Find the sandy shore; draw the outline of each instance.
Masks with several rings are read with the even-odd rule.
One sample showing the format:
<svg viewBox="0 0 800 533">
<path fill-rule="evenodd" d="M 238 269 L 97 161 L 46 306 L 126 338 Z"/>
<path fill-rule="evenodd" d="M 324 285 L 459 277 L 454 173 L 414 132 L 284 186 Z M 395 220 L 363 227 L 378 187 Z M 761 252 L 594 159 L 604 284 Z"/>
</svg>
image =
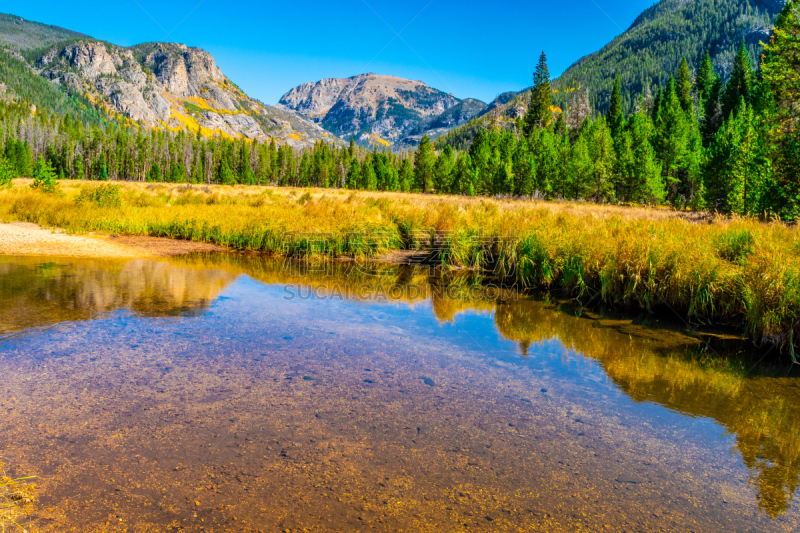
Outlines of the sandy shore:
<svg viewBox="0 0 800 533">
<path fill-rule="evenodd" d="M 35 224 L 27 223 L 0 223 L 0 255 L 22 256 L 85 257 L 102 258 L 129 258 L 162 257 L 195 252 L 226 251 L 225 248 L 210 244 L 142 236 L 88 235 L 69 235 L 60 230 L 44 229 Z"/>
</svg>

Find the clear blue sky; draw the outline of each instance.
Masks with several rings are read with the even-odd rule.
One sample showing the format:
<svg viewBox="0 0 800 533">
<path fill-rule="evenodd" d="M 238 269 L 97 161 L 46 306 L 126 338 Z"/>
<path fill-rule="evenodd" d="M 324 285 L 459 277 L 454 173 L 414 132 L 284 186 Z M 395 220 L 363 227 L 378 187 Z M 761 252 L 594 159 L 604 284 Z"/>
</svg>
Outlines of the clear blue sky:
<svg viewBox="0 0 800 533">
<path fill-rule="evenodd" d="M 209 0 L 29 1 L 0 1 L 0 11 L 78 31 L 123 46 L 152 41 L 173 41 L 206 49 L 215 56 L 224 73 L 252 96 L 272 105 L 292 86 L 329 77 L 347 77 L 368 71 L 419 80 L 461 98 L 474 97 L 488 102 L 502 92 L 529 87 L 537 56 L 544 49 L 554 78 L 581 56 L 597 50 L 627 28 L 639 13 L 651 5 L 654 0 L 557 0 L 546 1 L 406 0 L 387 2 L 371 0 L 253 2 Z"/>
</svg>

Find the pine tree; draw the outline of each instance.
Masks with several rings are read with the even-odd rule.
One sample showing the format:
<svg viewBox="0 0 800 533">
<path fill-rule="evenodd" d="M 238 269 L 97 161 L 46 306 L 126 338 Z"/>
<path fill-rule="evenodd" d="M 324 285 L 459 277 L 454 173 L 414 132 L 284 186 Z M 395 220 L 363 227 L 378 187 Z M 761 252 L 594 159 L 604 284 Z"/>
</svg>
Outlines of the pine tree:
<svg viewBox="0 0 800 533">
<path fill-rule="evenodd" d="M 747 52 L 744 39 L 742 39 L 740 46 L 734 59 L 731 75 L 725 87 L 724 94 L 722 98 L 722 116 L 725 121 L 742 100 L 749 103 L 752 90 L 753 75 L 749 55 Z"/>
<path fill-rule="evenodd" d="M 351 160 L 349 169 L 346 176 L 346 189 L 357 189 L 361 181 L 361 168 L 357 158 L 353 157 Z"/>
<path fill-rule="evenodd" d="M 774 158 L 774 181 L 776 189 L 771 207 L 785 219 L 796 220 L 800 217 L 800 85 L 798 81 L 800 77 L 800 5 L 797 0 L 788 0 L 783 10 L 776 21 L 770 42 L 765 48 L 761 69 L 765 111 L 774 124 L 771 133 L 771 140 L 777 148 Z"/>
<path fill-rule="evenodd" d="M 691 73 L 687 62 L 685 58 L 682 57 L 676 79 L 676 89 L 678 98 L 682 108 L 686 112 L 693 112 L 692 79 Z"/>
<path fill-rule="evenodd" d="M 421 140 L 414 158 L 414 188 L 422 192 L 428 192 L 433 188 L 434 168 L 436 160 L 436 154 L 428 136 L 426 134 Z"/>
<path fill-rule="evenodd" d="M 722 87 L 722 80 L 715 72 L 709 53 L 707 51 L 701 63 L 695 83 L 695 90 L 698 97 L 700 117 L 699 122 L 704 146 L 708 147 L 722 121 L 722 114 L 719 100 Z"/>
<path fill-rule="evenodd" d="M 451 188 L 452 176 L 455 166 L 455 156 L 452 147 L 448 145 L 438 157 L 434 167 L 434 187 L 436 192 L 440 194 L 445 194 L 450 192 Z"/>
<path fill-rule="evenodd" d="M 12 164 L 4 157 L 0 155 L 0 189 L 12 186 L 12 180 L 15 176 L 15 171 Z"/>
<path fill-rule="evenodd" d="M 620 160 L 617 166 L 621 168 L 618 178 L 618 199 L 623 201 L 652 204 L 659 204 L 663 202 L 666 193 L 663 180 L 661 176 L 661 166 L 656 160 L 656 155 L 651 142 L 654 132 L 654 126 L 644 106 L 640 106 L 639 111 L 630 117 L 623 136 L 622 149 L 618 152 Z"/>
<path fill-rule="evenodd" d="M 533 78 L 533 86 L 531 90 L 529 107 L 525 117 L 525 126 L 526 134 L 530 135 L 531 131 L 535 128 L 543 129 L 550 125 L 552 118 L 552 91 L 549 72 L 546 56 L 542 51 Z"/>
<path fill-rule="evenodd" d="M 706 203 L 709 207 L 724 213 L 733 213 L 743 215 L 761 213 L 764 184 L 768 180 L 769 166 L 764 149 L 768 146 L 760 138 L 753 108 L 742 100 L 734 113 L 723 125 L 717 133 L 709 149 L 709 155 L 704 166 L 705 180 L 707 184 Z"/>
<path fill-rule="evenodd" d="M 414 170 L 411 162 L 408 158 L 404 158 L 400 168 L 398 177 L 400 190 L 404 192 L 410 192 L 412 189 L 414 181 Z"/>
<path fill-rule="evenodd" d="M 588 133 L 589 137 L 589 156 L 592 162 L 591 176 L 588 185 L 587 197 L 597 202 L 608 202 L 614 200 L 613 170 L 615 165 L 615 151 L 610 129 L 605 120 L 601 118 L 593 124 Z"/>
<path fill-rule="evenodd" d="M 617 73 L 612 90 L 608 115 L 608 125 L 611 131 L 611 134 L 614 139 L 618 138 L 622 131 L 625 119 L 622 107 L 622 99 L 620 78 L 618 73 Z"/>
<path fill-rule="evenodd" d="M 33 182 L 30 187 L 49 193 L 54 192 L 58 184 L 54 170 L 50 164 L 45 159 L 41 154 L 37 160 L 33 172 Z"/>
<path fill-rule="evenodd" d="M 702 141 L 698 125 L 693 113 L 685 112 L 680 103 L 674 78 L 670 77 L 665 91 L 661 98 L 661 107 L 656 124 L 655 149 L 662 166 L 662 173 L 668 192 L 668 199 L 673 205 L 683 207 L 700 199 L 699 190 L 703 187 L 699 172 L 702 150 Z"/>
</svg>

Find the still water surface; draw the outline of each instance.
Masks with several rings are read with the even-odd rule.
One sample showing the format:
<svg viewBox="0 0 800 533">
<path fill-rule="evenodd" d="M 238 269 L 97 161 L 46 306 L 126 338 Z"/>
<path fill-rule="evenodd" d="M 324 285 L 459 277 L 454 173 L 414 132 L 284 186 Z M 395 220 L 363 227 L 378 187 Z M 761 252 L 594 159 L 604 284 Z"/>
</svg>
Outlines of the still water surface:
<svg viewBox="0 0 800 533">
<path fill-rule="evenodd" d="M 382 267 L 366 272 L 347 264 L 327 265 L 327 272 L 285 267 L 284 263 L 255 257 L 208 255 L 157 261 L 105 261 L 0 257 L 0 459 L 18 472 L 40 476 L 41 510 L 36 523 L 50 531 L 367 531 L 578 531 L 799 531 L 800 523 L 796 492 L 800 475 L 800 385 L 795 374 L 771 377 L 705 368 L 690 357 L 707 338 L 662 325 L 574 311 L 533 297 L 490 288 L 469 274 L 437 279 L 407 267 Z M 742 343 L 717 341 L 718 350 Z"/>
</svg>

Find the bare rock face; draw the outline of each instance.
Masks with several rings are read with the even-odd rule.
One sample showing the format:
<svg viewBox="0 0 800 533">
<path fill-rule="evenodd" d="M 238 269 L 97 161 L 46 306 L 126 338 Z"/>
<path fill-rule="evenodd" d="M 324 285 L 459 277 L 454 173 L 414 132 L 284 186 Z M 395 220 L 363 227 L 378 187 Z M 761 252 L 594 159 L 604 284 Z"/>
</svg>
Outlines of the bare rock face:
<svg viewBox="0 0 800 533">
<path fill-rule="evenodd" d="M 273 139 L 299 146 L 307 146 L 318 140 L 330 138 L 319 125 L 293 112 L 266 106 L 246 95 L 225 77 L 212 55 L 203 50 L 172 43 L 150 43 L 125 48 L 86 39 L 77 42 L 53 47 L 33 63 L 39 74 L 70 91 L 89 97 L 133 121 L 155 129 L 166 125 L 188 129 L 195 133 L 198 127 L 206 128 L 212 133 L 264 142 Z"/>
<path fill-rule="evenodd" d="M 368 143 L 376 135 L 387 142 L 395 142 L 421 126 L 428 118 L 440 115 L 461 101 L 453 96 L 429 87 L 422 82 L 373 74 L 365 74 L 343 79 L 330 78 L 314 83 L 307 83 L 294 88 L 284 95 L 279 102 L 279 107 L 292 110 L 322 124 L 325 129 L 343 137 L 354 136 L 363 143 Z"/>
<path fill-rule="evenodd" d="M 157 43 L 148 50 L 148 45 L 140 45 L 140 49 L 147 52 L 143 59 L 143 64 L 153 72 L 160 83 L 171 93 L 180 96 L 199 96 L 204 86 L 210 83 L 222 83 L 227 80 L 216 64 L 212 55 L 203 50 L 170 43 Z"/>
<path fill-rule="evenodd" d="M 158 119 L 153 109 L 145 100 L 141 91 L 132 83 L 128 81 L 111 78 L 99 78 L 96 82 L 95 86 L 100 93 L 108 97 L 113 104 L 115 108 L 135 121 L 139 121 L 147 123 Z"/>
<path fill-rule="evenodd" d="M 123 65 L 121 60 L 118 56 L 110 54 L 104 44 L 100 43 L 79 43 L 65 47 L 63 53 L 63 57 L 67 59 L 72 67 L 77 68 L 83 78 L 94 79 L 101 75 L 117 75 L 116 67 Z"/>
</svg>

